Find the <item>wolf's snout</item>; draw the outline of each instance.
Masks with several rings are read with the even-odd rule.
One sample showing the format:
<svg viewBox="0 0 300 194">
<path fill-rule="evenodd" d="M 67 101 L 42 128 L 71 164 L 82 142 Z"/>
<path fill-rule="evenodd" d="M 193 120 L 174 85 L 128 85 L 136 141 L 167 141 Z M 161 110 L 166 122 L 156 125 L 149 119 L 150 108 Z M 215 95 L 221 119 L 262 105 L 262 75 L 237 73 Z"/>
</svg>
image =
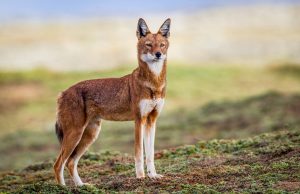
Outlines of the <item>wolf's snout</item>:
<svg viewBox="0 0 300 194">
<path fill-rule="evenodd" d="M 155 54 L 156 58 L 160 58 L 161 57 L 161 53 L 160 52 L 156 52 Z"/>
</svg>

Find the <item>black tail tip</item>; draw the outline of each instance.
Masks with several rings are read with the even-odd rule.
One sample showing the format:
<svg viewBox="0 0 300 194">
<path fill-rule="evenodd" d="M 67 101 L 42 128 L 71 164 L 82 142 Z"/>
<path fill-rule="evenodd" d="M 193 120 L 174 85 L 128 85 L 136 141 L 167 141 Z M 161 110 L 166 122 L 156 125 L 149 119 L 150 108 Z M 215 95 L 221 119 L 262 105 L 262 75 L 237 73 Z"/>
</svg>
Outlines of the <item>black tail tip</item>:
<svg viewBox="0 0 300 194">
<path fill-rule="evenodd" d="M 60 143 L 62 143 L 63 139 L 63 132 L 58 123 L 56 121 L 55 125 L 55 129 L 57 137 Z"/>
</svg>

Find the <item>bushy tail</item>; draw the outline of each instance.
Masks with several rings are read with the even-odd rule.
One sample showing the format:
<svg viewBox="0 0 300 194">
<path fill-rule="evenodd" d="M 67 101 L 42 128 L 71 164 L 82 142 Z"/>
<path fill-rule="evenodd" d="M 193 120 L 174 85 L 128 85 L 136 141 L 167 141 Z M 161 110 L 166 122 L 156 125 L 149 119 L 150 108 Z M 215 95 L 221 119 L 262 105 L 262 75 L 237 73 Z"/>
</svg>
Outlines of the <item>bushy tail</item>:
<svg viewBox="0 0 300 194">
<path fill-rule="evenodd" d="M 57 122 L 56 121 L 55 126 L 56 134 L 58 139 L 60 143 L 61 144 L 63 140 L 63 132 L 61 128 Z"/>
</svg>

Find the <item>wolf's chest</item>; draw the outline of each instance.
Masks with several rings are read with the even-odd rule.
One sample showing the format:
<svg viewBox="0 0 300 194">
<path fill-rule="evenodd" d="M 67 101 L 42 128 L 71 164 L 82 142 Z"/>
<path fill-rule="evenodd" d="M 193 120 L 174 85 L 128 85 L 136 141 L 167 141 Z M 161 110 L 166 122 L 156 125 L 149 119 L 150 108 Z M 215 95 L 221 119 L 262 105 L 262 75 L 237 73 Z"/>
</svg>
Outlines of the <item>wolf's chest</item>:
<svg viewBox="0 0 300 194">
<path fill-rule="evenodd" d="M 151 112 L 154 110 L 155 110 L 159 113 L 160 113 L 164 104 L 164 98 L 155 98 L 153 99 L 142 99 L 139 103 L 139 105 L 141 116 L 146 116 Z"/>
</svg>

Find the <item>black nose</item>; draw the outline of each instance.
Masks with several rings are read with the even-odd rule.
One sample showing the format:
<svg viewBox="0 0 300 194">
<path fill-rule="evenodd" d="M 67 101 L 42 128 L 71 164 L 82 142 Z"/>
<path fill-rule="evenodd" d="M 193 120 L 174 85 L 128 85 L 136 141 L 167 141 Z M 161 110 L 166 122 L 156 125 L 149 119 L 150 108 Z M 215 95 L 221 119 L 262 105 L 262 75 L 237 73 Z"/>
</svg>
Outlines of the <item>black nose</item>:
<svg viewBox="0 0 300 194">
<path fill-rule="evenodd" d="M 161 53 L 160 52 L 156 52 L 155 55 L 158 59 L 159 58 L 161 57 Z"/>
</svg>

